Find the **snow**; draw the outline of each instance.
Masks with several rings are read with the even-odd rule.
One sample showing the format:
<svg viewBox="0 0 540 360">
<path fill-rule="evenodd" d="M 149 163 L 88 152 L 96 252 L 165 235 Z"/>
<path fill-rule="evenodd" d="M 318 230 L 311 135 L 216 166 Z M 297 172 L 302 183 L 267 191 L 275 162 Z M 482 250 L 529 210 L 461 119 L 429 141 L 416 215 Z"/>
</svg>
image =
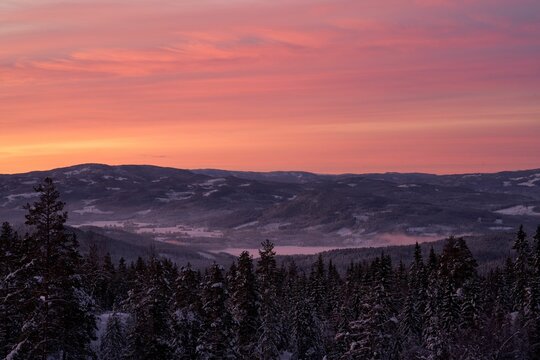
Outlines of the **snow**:
<svg viewBox="0 0 540 360">
<path fill-rule="evenodd" d="M 83 207 L 83 209 L 75 210 L 72 212 L 79 214 L 79 215 L 90 214 L 113 214 L 113 212 L 111 211 L 104 211 L 100 210 L 94 205 L 91 205 Z"/>
<path fill-rule="evenodd" d="M 138 211 L 135 213 L 138 215 L 145 215 L 149 214 L 152 210 L 153 209 L 146 209 L 148 210 L 144 210 Z"/>
<path fill-rule="evenodd" d="M 118 191 L 122 188 L 116 187 L 106 187 L 106 190 L 113 191 Z"/>
<path fill-rule="evenodd" d="M 502 226 L 492 226 L 494 227 L 489 227 L 489 230 L 496 231 L 508 231 L 513 229 L 512 227 Z"/>
<path fill-rule="evenodd" d="M 96 324 L 97 328 L 96 333 L 96 340 L 93 341 L 91 345 L 95 351 L 99 350 L 101 338 L 106 331 L 107 323 L 109 319 L 113 314 L 113 312 L 106 312 L 96 317 Z M 128 313 L 117 312 L 116 314 L 120 320 L 123 326 L 127 326 L 126 325 L 130 316 Z"/>
<path fill-rule="evenodd" d="M 200 251 L 198 252 L 196 252 L 204 258 L 207 259 L 211 260 L 215 260 L 216 258 L 215 256 L 209 253 L 204 252 Z"/>
<path fill-rule="evenodd" d="M 369 212 L 368 214 L 354 214 L 353 217 L 354 217 L 356 221 L 364 222 L 369 220 L 370 216 Z"/>
<path fill-rule="evenodd" d="M 509 181 L 504 181 L 503 184 L 504 187 L 507 187 L 512 186 L 512 183 Z"/>
<path fill-rule="evenodd" d="M 97 183 L 93 180 L 85 179 L 79 179 L 79 181 L 86 183 L 90 184 L 88 185 L 93 185 Z"/>
<path fill-rule="evenodd" d="M 535 174 L 531 176 L 528 181 L 519 183 L 517 185 L 519 186 L 534 187 L 536 186 L 536 182 L 539 182 L 540 180 L 540 174 Z"/>
<path fill-rule="evenodd" d="M 242 187 L 248 187 L 252 185 L 251 183 L 245 183 L 238 186 Z"/>
<path fill-rule="evenodd" d="M 28 185 L 38 184 L 37 183 L 39 182 L 36 180 L 30 180 L 32 181 L 27 181 L 21 182 L 21 184 Z"/>
<path fill-rule="evenodd" d="M 195 195 L 195 193 L 193 192 L 178 192 L 170 190 L 166 193 L 164 199 L 163 197 L 157 198 L 155 199 L 161 202 L 168 203 L 172 201 L 176 201 L 185 200 L 189 199 Z"/>
<path fill-rule="evenodd" d="M 468 175 L 463 175 L 462 178 L 468 178 L 479 177 L 483 176 L 480 174 L 466 174 Z"/>
<path fill-rule="evenodd" d="M 536 206 L 530 206 L 518 205 L 512 207 L 495 211 L 495 213 L 504 214 L 504 215 L 523 216 L 540 216 L 540 213 L 534 211 L 535 207 Z"/>
<path fill-rule="evenodd" d="M 29 193 L 14 194 L 6 196 L 6 197 L 8 200 L 9 203 L 18 199 L 27 199 L 35 197 L 37 197 L 40 195 L 36 192 L 33 192 Z"/>
<path fill-rule="evenodd" d="M 136 233 L 143 234 L 177 234 L 189 237 L 197 237 L 214 238 L 218 238 L 223 237 L 223 232 L 215 230 L 211 230 L 204 228 L 193 227 L 185 225 L 175 225 L 177 226 L 159 227 L 142 227 L 135 230 Z"/>
<path fill-rule="evenodd" d="M 336 233 L 337 235 L 342 236 L 349 236 L 353 234 L 353 231 L 351 229 L 347 228 L 340 228 Z"/>
<path fill-rule="evenodd" d="M 27 341 L 23 341 L 19 343 L 18 343 L 16 347 L 5 357 L 5 360 L 13 360 L 17 358 L 18 358 L 18 354 L 22 347 L 26 342 Z"/>
<path fill-rule="evenodd" d="M 271 232 L 272 231 L 279 231 L 281 228 L 282 227 L 290 225 L 292 223 L 270 223 L 262 227 L 262 230 Z"/>
<path fill-rule="evenodd" d="M 163 176 L 158 179 L 150 181 L 153 183 L 158 183 L 162 181 L 163 180 L 168 179 L 168 176 Z"/>
<path fill-rule="evenodd" d="M 354 183 L 348 183 L 350 184 L 346 184 L 350 187 L 355 187 L 358 185 Z"/>
<path fill-rule="evenodd" d="M 260 222 L 258 221 L 254 221 L 250 222 L 234 227 L 234 230 L 240 230 L 245 228 L 254 226 L 258 224 Z"/>
<path fill-rule="evenodd" d="M 286 351 L 279 355 L 279 360 L 289 360 L 293 359 L 293 353 Z"/>
<path fill-rule="evenodd" d="M 123 221 L 92 221 L 76 225 L 71 225 L 74 227 L 90 226 L 101 227 L 105 227 L 103 228 L 110 227 L 117 227 L 121 228 L 125 226 L 125 222 Z"/>
<path fill-rule="evenodd" d="M 419 185 L 415 184 L 401 184 L 403 185 L 399 185 L 398 188 L 410 188 L 419 187 Z"/>
<path fill-rule="evenodd" d="M 204 197 L 208 197 L 212 194 L 217 192 L 220 190 L 213 190 L 209 191 L 203 194 Z"/>
<path fill-rule="evenodd" d="M 216 179 L 211 179 L 199 184 L 202 187 L 212 187 L 217 184 L 224 182 L 226 182 L 226 179 L 224 178 L 214 178 Z M 223 183 L 222 185 L 224 185 Z"/>
<path fill-rule="evenodd" d="M 82 173 L 90 171 L 91 169 L 87 167 L 77 170 L 74 170 L 66 172 L 64 172 L 64 175 L 69 176 L 78 175 Z"/>
<path fill-rule="evenodd" d="M 106 228 L 129 228 L 129 230 L 139 234 L 171 235 L 176 235 L 193 238 L 220 238 L 224 236 L 223 232 L 216 230 L 212 230 L 201 227 L 195 227 L 187 225 L 163 226 L 154 226 L 154 224 L 142 222 L 134 222 L 125 220 L 121 221 L 115 221 L 100 220 L 96 221 L 92 221 L 73 225 L 72 226 L 77 228 L 85 226 L 92 226 Z M 166 242 L 168 238 L 164 237 L 154 237 L 157 240 Z"/>
<path fill-rule="evenodd" d="M 428 228 L 424 227 L 411 227 L 407 228 L 407 230 L 408 233 L 422 234 L 428 231 Z"/>
<path fill-rule="evenodd" d="M 508 314 L 509 319 L 513 326 L 514 325 L 515 325 L 519 316 L 519 312 L 517 311 L 513 312 Z"/>
</svg>

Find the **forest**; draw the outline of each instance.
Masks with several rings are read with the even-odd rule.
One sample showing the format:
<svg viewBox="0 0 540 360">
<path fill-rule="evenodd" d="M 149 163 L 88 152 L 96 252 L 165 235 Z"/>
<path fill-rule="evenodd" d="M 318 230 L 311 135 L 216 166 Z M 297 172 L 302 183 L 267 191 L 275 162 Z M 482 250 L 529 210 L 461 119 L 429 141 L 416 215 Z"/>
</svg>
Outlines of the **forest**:
<svg viewBox="0 0 540 360">
<path fill-rule="evenodd" d="M 34 189 L 40 194 L 35 202 L 26 206 L 26 231 L 18 234 L 8 222 L 3 223 L 0 233 L 0 358 L 9 360 L 52 359 L 148 360 L 153 359 L 425 359 L 435 360 L 458 359 L 540 359 L 540 225 L 530 237 L 521 226 L 513 239 L 513 254 L 503 263 L 482 272 L 463 238 L 449 237 L 440 252 L 431 251 L 425 259 L 417 243 L 412 263 L 393 263 L 382 247 L 380 255 L 371 260 L 352 261 L 345 272 L 340 272 L 332 262 L 319 257 L 307 272 L 290 261 L 286 266 L 279 263 L 271 240 L 262 241 L 257 259 L 245 251 L 229 266 L 213 265 L 205 269 L 196 269 L 187 264 L 176 264 L 150 248 L 147 256 L 128 263 L 123 258 L 116 261 L 91 246 L 88 253 L 80 254 L 76 237 L 66 228 L 67 214 L 53 181 L 48 177 Z"/>
</svg>

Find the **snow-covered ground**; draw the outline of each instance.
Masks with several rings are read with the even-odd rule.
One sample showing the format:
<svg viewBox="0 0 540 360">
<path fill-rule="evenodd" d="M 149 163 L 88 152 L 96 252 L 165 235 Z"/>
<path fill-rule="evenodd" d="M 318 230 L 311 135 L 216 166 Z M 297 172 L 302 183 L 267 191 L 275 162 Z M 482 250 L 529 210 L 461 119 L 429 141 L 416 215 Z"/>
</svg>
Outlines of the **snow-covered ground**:
<svg viewBox="0 0 540 360">
<path fill-rule="evenodd" d="M 76 224 L 70 225 L 74 227 L 90 226 L 101 227 L 105 228 L 109 227 L 116 228 L 121 228 L 125 227 L 126 223 L 125 221 L 114 221 L 101 220 L 97 221 L 91 221 L 80 224 Z"/>
<path fill-rule="evenodd" d="M 160 197 L 155 200 L 157 200 L 161 202 L 168 203 L 172 201 L 176 201 L 185 200 L 189 199 L 195 195 L 195 193 L 190 191 L 186 192 L 180 192 L 172 191 L 173 190 L 169 191 L 164 195 L 167 197 Z"/>
<path fill-rule="evenodd" d="M 520 186 L 533 187 L 537 185 L 537 184 L 535 183 L 540 182 L 540 174 L 535 174 L 531 176 L 530 176 L 527 181 L 516 184 Z"/>
<path fill-rule="evenodd" d="M 211 179 L 199 184 L 199 186 L 206 188 L 210 188 L 216 185 L 221 186 L 226 184 L 221 184 L 227 181 L 226 180 L 225 178 L 214 178 L 216 179 Z M 219 184 L 221 185 L 218 185 Z"/>
<path fill-rule="evenodd" d="M 419 187 L 419 185 L 415 184 L 404 184 L 400 185 L 397 187 L 402 188 L 410 188 Z"/>
<path fill-rule="evenodd" d="M 83 207 L 83 209 L 75 210 L 72 212 L 79 214 L 79 215 L 90 214 L 113 214 L 113 212 L 111 211 L 103 211 L 99 209 L 94 205 L 91 205 Z"/>
<path fill-rule="evenodd" d="M 174 234 L 181 235 L 189 237 L 195 237 L 218 238 L 223 237 L 223 232 L 215 230 L 210 230 L 205 228 L 199 227 L 194 227 L 186 225 L 175 225 L 177 226 L 159 227 L 140 227 L 135 230 L 136 233 L 143 234 Z"/>
<path fill-rule="evenodd" d="M 3 207 L 14 201 L 24 199 L 30 199 L 39 196 L 39 194 L 35 192 L 30 193 L 12 194 L 5 197 L 6 201 L 1 204 L 0 205 L 1 206 Z"/>
<path fill-rule="evenodd" d="M 204 193 L 203 195 L 204 197 L 208 197 L 214 193 L 218 192 L 219 190 L 214 189 Z"/>
<path fill-rule="evenodd" d="M 497 213 L 506 215 L 523 216 L 523 215 L 530 216 L 540 216 L 540 213 L 535 211 L 535 206 L 534 206 L 517 205 L 512 207 L 499 210 L 495 211 L 495 213 Z"/>
<path fill-rule="evenodd" d="M 258 224 L 260 222 L 258 221 L 253 221 L 235 227 L 234 230 L 239 230 L 254 226 Z"/>
</svg>

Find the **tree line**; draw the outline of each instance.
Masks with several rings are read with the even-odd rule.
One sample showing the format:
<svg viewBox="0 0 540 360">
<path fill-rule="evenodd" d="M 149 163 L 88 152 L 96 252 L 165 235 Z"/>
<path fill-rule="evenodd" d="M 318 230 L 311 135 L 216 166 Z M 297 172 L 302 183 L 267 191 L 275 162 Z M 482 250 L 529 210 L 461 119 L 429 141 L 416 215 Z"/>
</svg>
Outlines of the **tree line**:
<svg viewBox="0 0 540 360">
<path fill-rule="evenodd" d="M 108 254 L 101 256 L 94 245 L 84 257 L 79 253 L 77 239 L 64 228 L 68 215 L 50 178 L 35 188 L 39 195 L 37 202 L 26 206 L 26 223 L 30 230 L 24 234 L 17 234 L 9 223 L 3 223 L 0 232 L 0 358 L 12 360 L 27 359 L 98 359 L 102 360 L 199 359 L 428 359 L 540 359 L 540 225 L 533 237 L 528 237 L 521 226 L 513 242 L 514 253 L 504 264 L 485 273 L 477 272 L 477 264 L 464 239 L 450 237 L 439 254 L 432 250 L 424 260 L 420 247 L 416 245 L 412 264 L 392 264 L 390 257 L 383 252 L 371 261 L 351 262 L 345 273 L 339 273 L 331 261 L 326 262 L 321 255 L 309 271 L 303 271 L 293 264 L 277 265 L 273 243 L 267 240 L 263 242 L 257 260 L 245 251 L 227 269 L 215 264 L 203 270 L 194 269 L 188 264 L 181 267 L 151 251 L 147 257 L 128 264 L 122 259 L 115 263 Z"/>
</svg>

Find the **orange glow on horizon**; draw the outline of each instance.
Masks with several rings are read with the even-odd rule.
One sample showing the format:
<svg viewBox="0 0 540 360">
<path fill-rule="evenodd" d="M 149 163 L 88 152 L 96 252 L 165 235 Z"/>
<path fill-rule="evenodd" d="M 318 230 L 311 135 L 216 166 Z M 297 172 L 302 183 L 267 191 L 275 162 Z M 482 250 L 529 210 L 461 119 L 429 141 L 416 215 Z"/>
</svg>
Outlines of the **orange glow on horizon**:
<svg viewBox="0 0 540 360">
<path fill-rule="evenodd" d="M 406 171 L 445 173 L 494 171 L 540 167 L 540 3 L 530 0 L 521 0 L 519 4 L 496 0 L 455 1 L 399 0 L 374 1 L 327 0 L 191 2 L 106 0 L 102 1 L 77 0 L 67 3 L 54 0 L 29 0 L 24 2 L 8 1 L 0 5 L 0 173 L 12 173 L 92 162 L 115 164 L 151 164 L 184 168 L 217 168 L 247 170 L 304 170 L 324 173 Z"/>
</svg>

